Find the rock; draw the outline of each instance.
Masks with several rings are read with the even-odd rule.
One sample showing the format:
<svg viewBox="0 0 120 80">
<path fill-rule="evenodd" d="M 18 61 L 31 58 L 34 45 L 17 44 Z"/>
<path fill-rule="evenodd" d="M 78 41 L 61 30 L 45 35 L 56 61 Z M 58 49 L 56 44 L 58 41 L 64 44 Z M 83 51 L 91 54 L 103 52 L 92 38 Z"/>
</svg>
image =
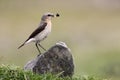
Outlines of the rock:
<svg viewBox="0 0 120 80">
<path fill-rule="evenodd" d="M 64 42 L 58 42 L 60 43 L 56 43 L 56 45 L 52 46 L 49 50 L 42 54 L 37 56 L 36 58 L 30 61 L 27 61 L 29 62 L 25 65 L 24 69 L 27 70 L 31 70 L 35 73 L 42 74 L 48 73 L 57 74 L 62 74 L 59 76 L 66 77 L 64 76 L 69 76 L 71 77 L 73 75 L 74 71 L 73 56 L 72 58 L 71 52 L 70 50 Z"/>
</svg>

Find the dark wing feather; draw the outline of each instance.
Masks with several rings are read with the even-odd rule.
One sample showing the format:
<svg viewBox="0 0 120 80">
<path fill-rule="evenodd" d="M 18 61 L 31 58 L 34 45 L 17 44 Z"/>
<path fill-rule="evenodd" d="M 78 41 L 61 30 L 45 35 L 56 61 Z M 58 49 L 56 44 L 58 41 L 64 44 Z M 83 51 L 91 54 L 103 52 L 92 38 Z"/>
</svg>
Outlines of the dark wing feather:
<svg viewBox="0 0 120 80">
<path fill-rule="evenodd" d="M 47 23 L 43 23 L 45 24 L 39 25 L 41 26 L 37 28 L 29 37 L 26 41 L 27 41 L 31 38 L 33 38 L 37 35 L 44 30 L 47 25 Z"/>
<path fill-rule="evenodd" d="M 24 47 L 25 42 L 26 42 L 31 38 L 33 38 L 37 35 L 44 30 L 47 25 L 47 23 L 43 23 L 45 24 L 40 25 L 29 37 L 23 44 L 18 47 L 18 49 L 22 47 L 23 45 Z"/>
</svg>

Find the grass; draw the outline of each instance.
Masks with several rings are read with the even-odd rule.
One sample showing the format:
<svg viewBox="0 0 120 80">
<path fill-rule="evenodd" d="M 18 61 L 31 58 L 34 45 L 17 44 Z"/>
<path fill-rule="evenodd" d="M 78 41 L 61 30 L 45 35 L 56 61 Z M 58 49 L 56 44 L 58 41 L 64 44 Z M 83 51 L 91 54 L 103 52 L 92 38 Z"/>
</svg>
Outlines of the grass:
<svg viewBox="0 0 120 80">
<path fill-rule="evenodd" d="M 41 74 L 42 75 L 32 73 L 31 71 L 25 71 L 19 67 L 14 65 L 1 65 L 0 68 L 0 80 L 105 80 L 103 79 L 97 78 L 93 76 L 84 76 L 69 78 L 71 77 L 65 77 L 63 78 L 59 77 L 59 74 L 55 75 L 49 74 L 43 74 L 45 75 Z"/>
</svg>

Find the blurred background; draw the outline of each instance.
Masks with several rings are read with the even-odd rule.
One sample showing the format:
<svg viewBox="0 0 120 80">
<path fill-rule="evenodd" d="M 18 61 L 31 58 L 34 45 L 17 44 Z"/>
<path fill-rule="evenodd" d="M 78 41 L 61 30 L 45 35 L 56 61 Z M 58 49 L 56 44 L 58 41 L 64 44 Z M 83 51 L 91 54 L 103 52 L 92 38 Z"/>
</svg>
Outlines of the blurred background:
<svg viewBox="0 0 120 80">
<path fill-rule="evenodd" d="M 68 46 L 71 50 L 72 54 L 74 58 L 75 68 L 75 76 L 84 75 L 93 75 L 102 77 L 107 78 L 111 80 L 120 80 L 120 0 L 67 0 L 0 0 L 0 64 L 14 64 L 23 67 L 27 62 L 28 61 L 32 59 L 38 55 L 38 51 L 36 49 L 35 44 L 31 43 L 25 46 L 18 50 L 17 48 L 25 41 L 34 29 L 39 25 L 40 19 L 43 14 L 47 12 L 57 13 L 61 14 L 59 18 L 54 18 L 52 21 L 53 25 L 52 28 L 52 32 L 41 44 L 47 49 L 48 49 L 57 42 L 60 41 L 64 41 Z"/>
</svg>

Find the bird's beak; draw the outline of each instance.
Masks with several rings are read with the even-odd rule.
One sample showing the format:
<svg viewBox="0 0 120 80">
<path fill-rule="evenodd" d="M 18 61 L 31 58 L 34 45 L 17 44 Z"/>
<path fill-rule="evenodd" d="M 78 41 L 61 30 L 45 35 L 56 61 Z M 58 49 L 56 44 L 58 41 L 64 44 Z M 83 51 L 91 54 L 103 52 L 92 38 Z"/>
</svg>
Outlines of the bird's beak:
<svg viewBox="0 0 120 80">
<path fill-rule="evenodd" d="M 56 17 L 53 15 L 51 15 L 51 17 Z"/>
<path fill-rule="evenodd" d="M 51 14 L 51 17 L 57 17 L 61 16 L 57 13 L 56 15 Z"/>
</svg>

